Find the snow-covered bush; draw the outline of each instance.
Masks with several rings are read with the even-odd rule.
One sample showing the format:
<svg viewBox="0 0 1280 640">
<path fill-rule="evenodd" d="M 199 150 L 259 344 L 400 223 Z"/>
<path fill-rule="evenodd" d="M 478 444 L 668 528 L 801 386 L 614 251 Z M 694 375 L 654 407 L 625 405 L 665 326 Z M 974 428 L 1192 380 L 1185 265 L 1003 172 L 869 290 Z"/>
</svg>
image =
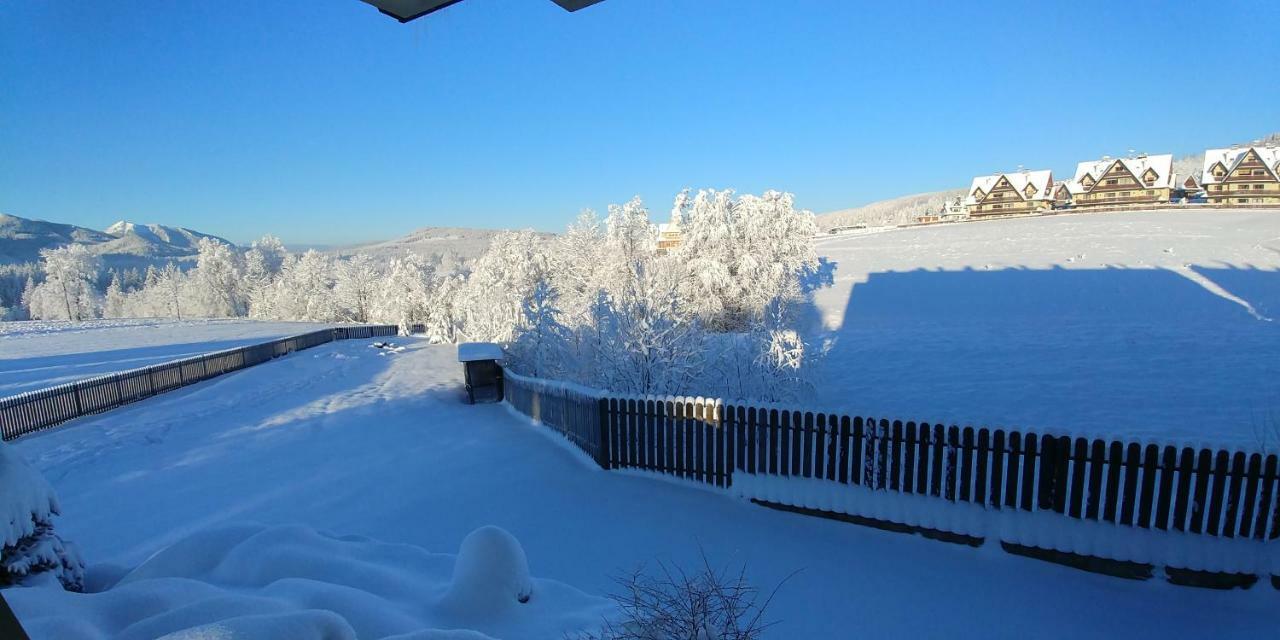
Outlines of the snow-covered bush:
<svg viewBox="0 0 1280 640">
<path fill-rule="evenodd" d="M 529 602 L 533 595 L 533 584 L 524 550 L 516 538 L 503 529 L 495 526 L 483 526 L 466 535 L 460 547 L 451 582 L 443 603 L 448 607 L 473 613 L 492 614 L 513 606 Z"/>
<path fill-rule="evenodd" d="M 656 570 L 647 572 L 643 567 L 615 580 L 621 591 L 609 596 L 620 606 L 621 616 L 607 621 L 599 631 L 578 636 L 579 640 L 752 640 L 763 637 L 764 632 L 775 623 L 764 620 L 769 604 L 777 590 L 762 599 L 760 592 L 746 580 L 745 568 L 732 573 L 725 569 L 714 569 L 704 554 L 700 566 L 691 571 L 659 562 Z"/>
<path fill-rule="evenodd" d="M 49 576 L 59 581 L 64 588 L 74 591 L 84 590 L 84 565 L 74 546 L 61 540 L 53 529 L 52 518 L 60 512 L 58 500 L 50 485 L 39 473 L 27 465 L 11 447 L 0 443 L 0 555 L 0 587 L 22 584 L 31 584 Z"/>
</svg>

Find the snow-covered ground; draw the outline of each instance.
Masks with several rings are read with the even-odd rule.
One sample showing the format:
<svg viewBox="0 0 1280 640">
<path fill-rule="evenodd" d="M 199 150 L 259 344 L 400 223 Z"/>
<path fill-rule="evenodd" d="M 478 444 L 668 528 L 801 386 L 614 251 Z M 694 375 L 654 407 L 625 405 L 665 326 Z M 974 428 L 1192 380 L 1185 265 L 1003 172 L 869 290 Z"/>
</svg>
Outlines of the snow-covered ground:
<svg viewBox="0 0 1280 640">
<path fill-rule="evenodd" d="M 819 402 L 868 415 L 935 422 L 1063 430 L 1090 434 L 1189 439 L 1257 447 L 1257 432 L 1269 424 L 1280 430 L 1280 211 L 1201 211 L 1089 214 L 940 225 L 820 240 L 817 251 L 834 265 L 834 283 L 815 292 L 814 326 L 835 339 L 819 385 Z"/>
<path fill-rule="evenodd" d="M 88 580 L 120 573 L 94 564 L 138 566 L 156 551 L 210 528 L 248 520 L 270 525 L 298 524 L 335 535 L 315 540 L 301 529 L 272 530 L 265 552 L 310 558 L 323 551 L 332 563 L 380 549 L 352 535 L 452 554 L 470 532 L 485 525 L 499 525 L 521 542 L 532 574 L 598 595 L 614 591 L 610 576 L 656 559 L 694 565 L 702 548 L 714 564 L 746 564 L 749 578 L 767 590 L 794 572 L 773 602 L 771 638 L 983 637 L 1260 637 L 1280 626 L 1275 591 L 1268 586 L 1225 592 L 1109 578 L 1005 554 L 995 544 L 976 549 L 766 509 L 711 490 L 626 473 L 601 471 L 555 436 L 499 405 L 464 405 L 454 349 L 402 338 L 408 349 L 390 354 L 361 339 L 326 345 L 14 442 L 12 446 L 45 475 L 61 497 L 60 534 L 78 543 L 89 566 Z M 225 573 L 187 570 L 218 589 L 245 590 L 305 609 L 329 608 L 321 594 L 332 593 L 323 570 L 301 561 L 295 570 L 318 584 L 277 586 L 271 594 L 257 591 L 259 583 L 284 576 L 275 566 L 235 584 Z M 5 594 L 21 619 L 52 621 L 88 609 L 112 610 L 104 595 L 50 595 L 34 590 L 10 590 Z M 432 619 L 436 594 L 429 574 L 416 619 Z M 565 598 L 563 616 L 600 606 L 588 597 Z M 234 600 L 214 598 L 207 615 L 244 613 Z M 500 637 L 562 637 L 522 629 L 492 632 Z M 101 613 L 89 623 L 105 626 L 121 619 Z M 242 555 L 228 566 L 244 567 L 253 554 Z M 338 603 L 373 599 L 348 593 Z M 404 605 L 407 591 L 384 596 Z M 120 598 L 119 615 L 134 600 Z"/>
<path fill-rule="evenodd" d="M 319 324 L 287 322 L 265 322 L 246 320 L 204 320 L 127 319 L 123 320 L 0 322 L 0 397 L 64 383 L 91 376 L 140 367 L 185 357 L 303 333 L 325 326 Z"/>
</svg>

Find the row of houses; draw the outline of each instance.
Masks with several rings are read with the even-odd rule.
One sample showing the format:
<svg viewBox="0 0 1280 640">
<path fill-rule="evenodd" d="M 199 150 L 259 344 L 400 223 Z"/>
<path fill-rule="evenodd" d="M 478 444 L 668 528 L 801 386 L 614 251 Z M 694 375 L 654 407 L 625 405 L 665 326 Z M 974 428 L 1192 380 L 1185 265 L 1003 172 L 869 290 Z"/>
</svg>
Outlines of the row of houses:
<svg viewBox="0 0 1280 640">
<path fill-rule="evenodd" d="M 1107 207 L 1135 207 L 1189 201 L 1225 206 L 1280 205 L 1280 148 L 1272 144 L 1206 150 L 1201 174 L 1180 177 L 1174 173 L 1172 154 L 1140 155 L 1121 158 L 1104 158 L 1079 163 L 1074 176 L 1068 181 L 1055 181 L 1050 170 L 1010 172 L 975 177 L 966 196 L 948 203 L 941 211 L 921 216 L 919 222 L 936 222 L 962 218 L 1018 214 L 1065 208 L 1085 210 Z"/>
</svg>

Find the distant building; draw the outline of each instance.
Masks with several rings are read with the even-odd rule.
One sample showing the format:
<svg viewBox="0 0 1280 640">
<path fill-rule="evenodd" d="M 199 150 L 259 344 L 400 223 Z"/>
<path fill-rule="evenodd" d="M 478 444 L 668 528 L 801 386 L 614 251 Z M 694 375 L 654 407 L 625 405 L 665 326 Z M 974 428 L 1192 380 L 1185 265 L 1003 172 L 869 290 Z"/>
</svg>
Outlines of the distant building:
<svg viewBox="0 0 1280 640">
<path fill-rule="evenodd" d="M 1181 181 L 1181 183 L 1175 190 L 1174 197 L 1178 199 L 1194 199 L 1203 196 L 1203 190 L 1199 180 L 1195 175 L 1190 175 Z"/>
<path fill-rule="evenodd" d="M 1234 147 L 1227 149 L 1211 149 L 1206 151 L 1201 180 L 1207 201 L 1214 204 L 1234 205 L 1249 204 L 1280 204 L 1280 149 L 1272 145 L 1262 146 Z"/>
<path fill-rule="evenodd" d="M 940 222 L 942 218 L 940 213 L 925 213 L 916 217 L 917 223 L 924 224 L 928 224 Z"/>
<path fill-rule="evenodd" d="M 1052 192 L 1053 196 L 1053 204 L 1054 208 L 1064 208 L 1070 206 L 1075 195 L 1072 189 L 1073 181 L 1058 181 L 1054 183 Z"/>
<path fill-rule="evenodd" d="M 1050 170 L 1039 170 L 997 174 L 975 177 L 964 203 L 970 217 L 979 217 L 1025 213 L 1030 213 L 1051 208 L 1053 200 L 1051 191 L 1053 183 L 1052 174 Z"/>
<path fill-rule="evenodd" d="M 659 224 L 658 230 L 657 247 L 657 254 L 662 255 L 680 246 L 681 242 L 681 231 L 680 220 L 674 218 L 672 222 Z"/>
<path fill-rule="evenodd" d="M 1104 156 L 1101 160 L 1079 162 L 1075 175 L 1068 188 L 1072 196 L 1071 200 L 1073 208 L 1082 209 L 1111 205 L 1138 205 L 1169 203 L 1176 184 L 1172 168 L 1172 154 L 1152 155 L 1142 154 L 1131 158 L 1112 158 Z"/>
<path fill-rule="evenodd" d="M 939 213 L 942 221 L 947 222 L 964 220 L 968 218 L 968 211 L 961 196 L 956 196 L 955 198 L 944 201 Z"/>
</svg>

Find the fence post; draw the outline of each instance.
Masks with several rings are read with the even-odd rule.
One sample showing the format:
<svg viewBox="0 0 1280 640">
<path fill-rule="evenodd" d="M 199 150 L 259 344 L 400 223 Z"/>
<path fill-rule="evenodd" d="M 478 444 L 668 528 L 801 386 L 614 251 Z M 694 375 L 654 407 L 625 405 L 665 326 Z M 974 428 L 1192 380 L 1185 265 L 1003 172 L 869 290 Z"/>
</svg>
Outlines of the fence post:
<svg viewBox="0 0 1280 640">
<path fill-rule="evenodd" d="M 597 402 L 598 406 L 598 444 L 596 454 L 596 462 L 603 469 L 609 469 L 609 431 L 608 427 L 609 421 L 609 402 L 607 398 L 599 398 Z"/>
</svg>

